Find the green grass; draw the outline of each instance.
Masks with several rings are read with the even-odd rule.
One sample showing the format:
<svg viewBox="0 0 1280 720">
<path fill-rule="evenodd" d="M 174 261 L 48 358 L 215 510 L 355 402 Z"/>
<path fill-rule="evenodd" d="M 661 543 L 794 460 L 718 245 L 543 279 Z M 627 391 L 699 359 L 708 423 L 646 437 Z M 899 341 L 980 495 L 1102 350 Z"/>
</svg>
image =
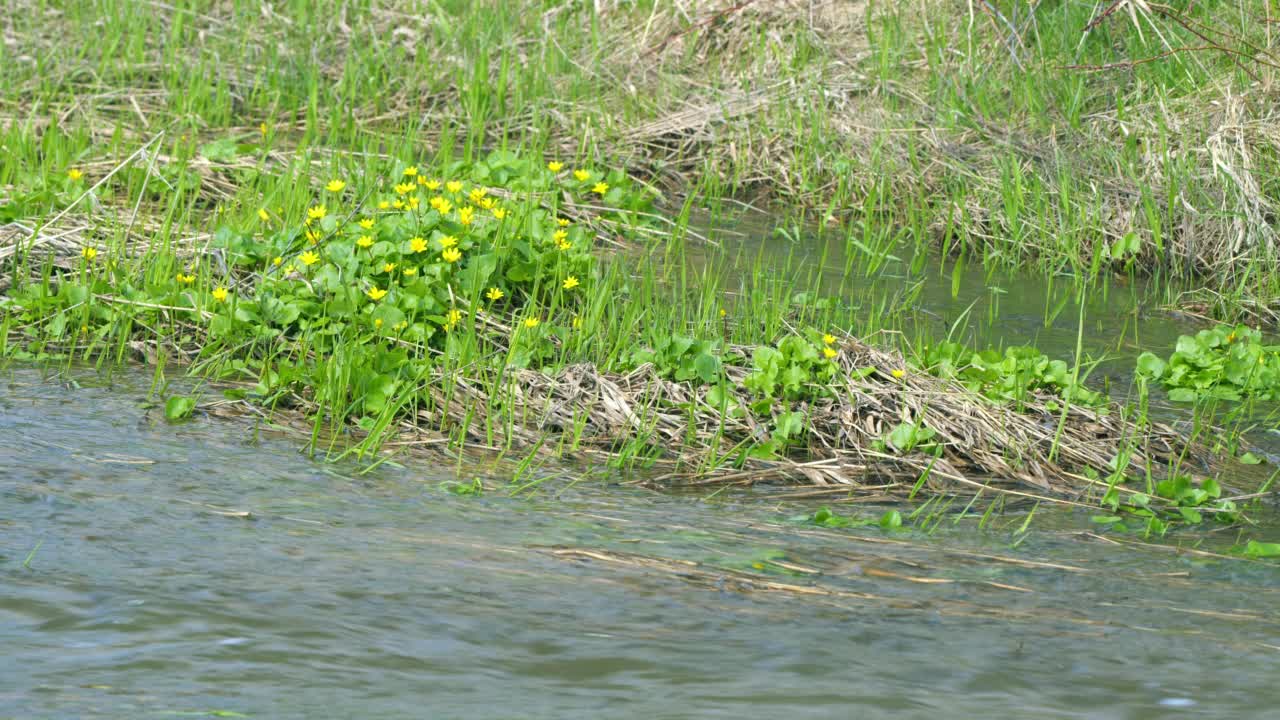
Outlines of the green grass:
<svg viewBox="0 0 1280 720">
<path fill-rule="evenodd" d="M 518 3 L 285 3 L 265 10 L 258 3 L 180 3 L 164 14 L 144 3 L 108 2 L 64 8 L 29 2 L 11 18 L 13 42 L 2 47 L 6 162 L 0 170 L 8 217 L 45 218 L 62 204 L 49 180 L 72 166 L 108 167 L 162 131 L 171 145 L 152 169 L 167 182 L 187 187 L 183 199 L 143 210 L 160 229 L 203 225 L 215 207 L 234 213 L 267 201 L 294 210 L 287 166 L 299 151 L 313 164 L 433 154 L 470 159 L 503 146 L 592 162 L 620 163 L 677 195 L 778 197 L 860 230 L 863 244 L 941 248 L 993 267 L 1035 267 L 1087 281 L 1116 270 L 1154 276 L 1170 299 L 1191 285 L 1218 292 L 1205 300 L 1219 316 L 1265 316 L 1279 286 L 1272 265 L 1277 155 L 1270 133 L 1272 106 L 1261 89 L 1274 77 L 1265 2 L 1197 3 L 1186 11 L 1156 6 L 1151 15 L 1116 13 L 1085 33 L 1096 8 L 1079 3 L 976 3 L 973 17 L 949 7 L 823 4 L 803 18 L 786 3 L 708 4 L 689 13 L 663 2 L 607 3 L 600 14 L 584 1 Z M 233 142 L 258 142 L 262 123 L 273 154 L 247 169 L 183 164 L 183 141 L 231 161 Z M 148 180 L 138 166 L 122 199 Z M 1197 32 L 1224 50 L 1169 51 L 1206 45 Z"/>
</svg>

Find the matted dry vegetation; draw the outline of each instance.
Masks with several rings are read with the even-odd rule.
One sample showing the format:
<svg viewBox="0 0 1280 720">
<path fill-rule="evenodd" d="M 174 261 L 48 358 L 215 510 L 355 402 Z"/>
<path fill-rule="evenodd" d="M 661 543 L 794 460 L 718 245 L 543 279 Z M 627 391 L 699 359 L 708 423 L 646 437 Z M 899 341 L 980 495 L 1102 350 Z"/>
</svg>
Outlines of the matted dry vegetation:
<svg viewBox="0 0 1280 720">
<path fill-rule="evenodd" d="M 1124 418 L 1117 405 L 1099 409 L 1077 406 L 1054 410 L 1051 396 L 1032 396 L 1021 408 L 987 402 L 951 381 L 917 373 L 894 377 L 904 363 L 901 356 L 849 337 L 842 340 L 835 397 L 805 406 L 808 432 L 801 451 L 794 457 L 747 461 L 738 469 L 714 462 L 763 439 L 767 432 L 749 417 L 731 418 L 707 402 L 704 388 L 660 378 L 649 365 L 626 374 L 604 373 L 588 365 L 573 365 L 553 374 L 525 370 L 514 375 L 498 397 L 489 396 L 489 386 L 459 379 L 439 384 L 435 411 L 420 411 L 417 420 L 429 427 L 469 427 L 468 439 L 482 443 L 493 416 L 521 419 L 510 432 L 518 445 L 531 446 L 553 436 L 578 434 L 583 447 L 610 450 L 638 437 L 665 451 L 658 457 L 684 467 L 648 477 L 651 483 L 703 485 L 781 483 L 845 490 L 871 499 L 905 497 L 922 481 L 926 493 L 971 495 L 984 490 L 1077 499 L 1099 485 L 1083 473 L 1111 474 L 1115 457 L 1131 449 L 1133 466 L 1165 470 L 1189 450 L 1201 457 L 1204 449 L 1188 448 L 1185 437 L 1172 428 L 1157 424 L 1142 426 Z M 874 447 L 892 428 L 902 422 L 924 424 L 937 432 L 942 451 L 936 456 L 920 452 L 901 454 Z M 740 389 L 744 368 L 728 368 L 737 403 L 748 405 L 752 398 Z"/>
</svg>

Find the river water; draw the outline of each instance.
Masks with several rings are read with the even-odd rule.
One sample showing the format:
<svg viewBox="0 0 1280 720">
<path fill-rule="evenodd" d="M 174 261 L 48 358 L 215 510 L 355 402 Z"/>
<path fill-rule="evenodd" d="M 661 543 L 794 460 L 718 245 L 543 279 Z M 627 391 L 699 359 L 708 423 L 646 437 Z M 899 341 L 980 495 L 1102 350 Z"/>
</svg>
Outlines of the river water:
<svg viewBox="0 0 1280 720">
<path fill-rule="evenodd" d="M 49 377 L 10 367 L 0 382 L 0 718 L 252 717 L 257 718 L 1064 718 L 1279 718 L 1280 576 L 1272 564 L 1214 556 L 1235 538 L 1200 530 L 1145 547 L 1126 536 L 1099 538 L 1083 517 L 1040 511 L 1025 534 L 1016 533 L 1023 517 L 1000 517 L 985 529 L 947 519 L 934 531 L 824 530 L 797 522 L 811 507 L 762 497 L 662 495 L 626 486 L 550 480 L 535 493 L 511 497 L 502 478 L 487 477 L 483 496 L 457 496 L 440 485 L 457 477 L 455 465 L 408 459 L 363 473 L 357 464 L 313 462 L 293 439 L 260 435 L 249 421 L 202 417 L 174 426 L 146 402 L 151 376 L 138 371 Z"/>
</svg>

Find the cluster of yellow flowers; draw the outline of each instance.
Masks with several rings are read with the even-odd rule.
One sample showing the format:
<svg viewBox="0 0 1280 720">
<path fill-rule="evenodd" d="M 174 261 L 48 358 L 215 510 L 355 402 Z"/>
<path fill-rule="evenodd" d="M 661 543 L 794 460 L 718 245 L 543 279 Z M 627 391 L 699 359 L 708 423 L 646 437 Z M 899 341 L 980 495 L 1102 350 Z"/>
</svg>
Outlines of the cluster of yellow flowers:
<svg viewBox="0 0 1280 720">
<path fill-rule="evenodd" d="M 309 244 L 291 263 L 276 255 L 270 265 L 282 269 L 278 277 L 293 281 L 299 280 L 298 271 L 310 275 L 314 266 L 323 266 L 331 255 L 334 243 L 349 242 L 369 274 L 361 284 L 365 295 L 376 304 L 396 291 L 399 278 L 439 277 L 436 270 L 425 274 L 415 262 L 438 251 L 437 261 L 447 268 L 460 267 L 475 241 L 510 218 L 511 211 L 501 206 L 503 191 L 448 178 L 428 178 L 414 165 L 405 167 L 390 185 L 392 192 L 369 203 L 368 211 L 348 214 L 345 203 L 351 201 L 348 180 L 334 176 L 323 183 L 323 192 L 305 208 L 303 235 Z M 415 212 L 424 204 L 452 223 L 462 240 L 450 234 L 416 235 L 403 242 L 392 240 L 395 230 L 406 226 L 393 215 L 403 212 L 410 223 L 420 222 Z M 580 192 L 589 191 L 603 197 L 611 187 L 592 169 L 574 169 L 570 174 Z M 549 240 L 560 252 L 574 249 L 569 218 L 557 217 Z M 441 324 L 446 331 L 452 331 L 464 321 L 464 312 L 454 306 L 446 311 Z M 559 289 L 570 292 L 583 286 L 578 274 L 557 274 Z M 284 207 L 274 213 L 264 206 L 257 211 L 258 218 L 264 225 L 284 216 Z M 502 287 L 490 286 L 482 294 L 489 303 L 496 303 L 507 296 Z M 210 294 L 215 302 L 226 303 L 232 295 L 226 287 L 218 287 Z M 542 318 L 532 314 L 519 322 L 525 328 L 538 327 Z M 553 173 L 561 173 L 566 164 L 554 160 L 545 166 Z M 378 240 L 390 240 L 395 247 L 388 258 Z M 383 216 L 390 216 L 388 234 L 379 233 Z M 178 282 L 192 283 L 195 277 L 179 273 Z M 86 247 L 84 257 L 91 261 L 96 251 Z M 353 222 L 358 231 L 344 230 L 346 222 Z M 375 326 L 381 329 L 384 323 L 376 318 Z M 397 330 L 408 325 L 403 322 L 395 324 Z"/>
<path fill-rule="evenodd" d="M 415 210 L 421 202 L 416 192 L 421 187 L 433 192 L 443 187 L 452 198 L 434 194 L 427 203 L 444 217 L 456 212 L 454 219 L 465 228 L 475 223 L 477 210 L 487 210 L 496 221 L 503 221 L 507 216 L 507 210 L 500 207 L 488 188 L 474 186 L 467 195 L 470 205 L 459 205 L 460 195 L 464 188 L 464 182 L 456 180 L 439 181 L 420 175 L 417 166 L 408 166 L 402 172 L 404 181 L 394 184 L 395 200 L 382 200 L 377 205 L 379 210 Z M 442 261 L 452 265 L 461 261 L 463 254 L 454 236 L 443 236 L 439 241 Z M 329 213 L 328 207 L 322 202 L 307 208 L 305 225 L 309 227 L 317 221 L 323 220 Z M 410 239 L 410 249 L 414 254 L 426 252 L 429 248 L 428 242 L 419 236 Z M 334 178 L 325 185 L 325 190 L 331 193 L 340 193 L 348 186 L 345 180 Z M 376 243 L 373 234 L 361 234 L 355 241 L 357 248 L 368 249 Z M 365 231 L 372 231 L 376 225 L 374 217 L 361 217 L 356 224 Z M 319 230 L 307 229 L 305 236 L 311 244 L 318 245 L 324 236 Z M 320 261 L 318 254 L 308 251 L 299 258 L 304 266 L 310 266 Z M 259 210 L 259 217 L 265 222 L 271 218 L 266 208 Z M 403 272 L 408 275 L 417 275 L 417 267 L 406 267 Z M 382 297 L 383 292 L 369 294 L 376 300 Z M 390 272 L 394 267 L 385 267 L 383 272 Z M 280 265 L 278 257 L 275 264 Z"/>
</svg>

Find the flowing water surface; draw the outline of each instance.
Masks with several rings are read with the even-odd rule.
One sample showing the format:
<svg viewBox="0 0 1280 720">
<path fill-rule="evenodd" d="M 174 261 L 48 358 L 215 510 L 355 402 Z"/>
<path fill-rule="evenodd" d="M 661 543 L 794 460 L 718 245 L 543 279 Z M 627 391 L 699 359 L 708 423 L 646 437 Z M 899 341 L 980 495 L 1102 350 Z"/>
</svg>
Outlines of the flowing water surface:
<svg viewBox="0 0 1280 720">
<path fill-rule="evenodd" d="M 483 496 L 455 496 L 439 484 L 457 478 L 456 467 L 405 459 L 362 474 L 360 465 L 310 461 L 294 439 L 259 437 L 250 421 L 206 418 L 171 426 L 146 401 L 151 376 L 136 371 L 51 377 L 11 367 L 0 382 L 0 718 L 139 718 L 245 716 L 264 718 L 1260 718 L 1279 716 L 1280 576 L 1271 564 L 1212 556 L 1233 540 L 1200 530 L 1152 547 L 1091 535 L 1085 518 L 1040 511 L 1023 537 L 1015 533 L 1022 517 L 1001 517 L 986 530 L 945 520 L 936 531 L 822 530 L 793 520 L 813 507 L 748 496 L 661 495 L 625 486 L 549 481 L 535 494 L 512 498 L 493 477 Z"/>
<path fill-rule="evenodd" d="M 902 531 L 820 529 L 801 521 L 815 506 L 774 495 L 657 494 L 621 482 L 573 482 L 554 469 L 534 492 L 512 496 L 510 475 L 475 461 L 401 457 L 375 467 L 307 458 L 298 438 L 264 434 L 251 420 L 206 417 L 172 426 L 149 399 L 151 376 L 140 370 L 49 375 L 19 366 L 0 378 L 0 718 L 248 717 L 263 718 L 1060 718 L 1280 718 L 1275 672 L 1280 666 L 1280 575 L 1274 565 L 1223 556 L 1237 540 L 1235 530 L 1184 530 L 1157 545 L 1095 533 L 1086 515 L 1040 509 L 1024 531 L 1025 514 L 1000 515 L 982 529 L 953 515 L 912 522 Z M 875 301 L 924 281 L 902 329 L 942 336 L 962 317 L 965 340 L 983 344 L 1033 343 L 1052 356 L 1073 360 L 1078 341 L 1122 396 L 1138 351 L 1167 352 L 1188 324 L 1143 305 L 1141 290 L 1121 285 L 1087 295 L 1083 314 L 1068 284 L 951 271 L 943 262 L 921 274 L 892 261 L 866 274 L 839 236 L 789 245 L 759 228 L 733 240 L 745 255 L 790 256 L 794 266 L 818 267 L 824 291 Z M 1250 538 L 1279 540 L 1280 521 L 1259 509 Z M 453 495 L 446 484 L 484 474 L 483 495 Z M 1185 418 L 1185 410 L 1164 407 L 1167 419 Z M 1275 438 L 1262 426 L 1252 439 Z"/>
</svg>

